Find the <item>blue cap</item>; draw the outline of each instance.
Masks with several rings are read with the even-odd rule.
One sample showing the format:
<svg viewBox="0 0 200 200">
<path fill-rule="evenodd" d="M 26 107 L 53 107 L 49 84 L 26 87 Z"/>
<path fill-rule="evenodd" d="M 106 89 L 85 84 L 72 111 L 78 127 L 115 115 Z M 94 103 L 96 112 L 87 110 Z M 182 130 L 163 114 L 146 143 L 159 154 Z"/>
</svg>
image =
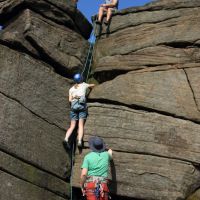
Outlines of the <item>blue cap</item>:
<svg viewBox="0 0 200 200">
<path fill-rule="evenodd" d="M 1 26 L 0 24 L 0 30 L 4 29 L 3 28 L 2 24 Z"/>
<path fill-rule="evenodd" d="M 78 74 L 75 74 L 73 78 L 75 83 L 81 83 L 82 81 L 82 75 L 80 73 L 76 73 Z"/>
</svg>

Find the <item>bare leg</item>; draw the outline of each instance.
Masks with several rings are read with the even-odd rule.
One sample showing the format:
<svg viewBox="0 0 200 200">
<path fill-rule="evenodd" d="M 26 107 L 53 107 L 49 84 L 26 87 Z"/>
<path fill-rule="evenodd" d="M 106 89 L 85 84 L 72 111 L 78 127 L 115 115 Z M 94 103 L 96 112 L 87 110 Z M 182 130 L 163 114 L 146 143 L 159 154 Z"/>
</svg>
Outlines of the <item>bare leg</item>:
<svg viewBox="0 0 200 200">
<path fill-rule="evenodd" d="M 107 12 L 107 16 L 106 21 L 109 22 L 112 16 L 112 8 L 108 8 Z"/>
<path fill-rule="evenodd" d="M 78 132 L 78 141 L 82 141 L 83 136 L 84 132 L 84 129 L 85 119 L 79 119 Z"/>
<path fill-rule="evenodd" d="M 103 18 L 104 11 L 106 11 L 108 10 L 103 7 L 101 7 L 99 8 L 98 21 L 101 22 L 102 22 L 102 18 Z"/>
<path fill-rule="evenodd" d="M 65 140 L 65 141 L 69 141 L 68 140 L 76 126 L 76 121 L 75 120 L 71 120 L 70 127 L 67 131 L 66 133 Z"/>
</svg>

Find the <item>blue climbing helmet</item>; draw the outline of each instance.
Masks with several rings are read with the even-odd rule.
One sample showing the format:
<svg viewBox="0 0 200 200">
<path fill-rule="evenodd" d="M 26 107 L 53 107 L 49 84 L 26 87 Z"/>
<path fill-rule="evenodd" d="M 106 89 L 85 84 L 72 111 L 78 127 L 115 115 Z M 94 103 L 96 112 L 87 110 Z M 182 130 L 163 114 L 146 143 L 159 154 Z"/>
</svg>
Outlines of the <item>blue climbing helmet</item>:
<svg viewBox="0 0 200 200">
<path fill-rule="evenodd" d="M 82 75 L 80 73 L 76 73 L 78 74 L 75 74 L 73 78 L 75 83 L 81 83 L 82 81 Z"/>
</svg>

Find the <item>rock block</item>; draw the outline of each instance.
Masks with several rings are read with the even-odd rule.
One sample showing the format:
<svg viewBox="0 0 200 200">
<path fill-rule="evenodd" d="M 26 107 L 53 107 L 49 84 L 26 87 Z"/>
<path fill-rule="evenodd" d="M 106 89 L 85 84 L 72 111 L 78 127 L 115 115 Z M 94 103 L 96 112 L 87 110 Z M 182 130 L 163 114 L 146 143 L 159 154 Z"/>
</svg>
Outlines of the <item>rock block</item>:
<svg viewBox="0 0 200 200">
<path fill-rule="evenodd" d="M 124 75 L 119 76 L 113 80 L 105 82 L 94 88 L 90 95 L 91 99 L 105 100 L 106 101 L 115 102 L 126 105 L 131 107 L 138 106 L 145 110 L 151 109 L 155 110 L 159 112 L 164 112 L 173 115 L 189 119 L 200 122 L 200 113 L 197 107 L 193 92 L 188 81 L 187 76 L 184 70 L 178 69 L 172 69 L 174 70 L 135 73 L 137 72 L 130 72 Z"/>
<path fill-rule="evenodd" d="M 57 177 L 53 176 L 53 175 L 39 169 L 12 156 L 3 152 L 0 152 L 0 158 L 1 156 L 0 163 L 0 168 L 4 171 L 5 171 L 9 174 L 19 178 L 30 183 L 46 190 L 48 190 L 59 195 L 63 197 L 69 197 L 70 185 Z"/>
<path fill-rule="evenodd" d="M 113 74 L 115 71 L 119 73 L 125 71 L 137 70 L 143 68 L 151 66 L 157 67 L 158 66 L 168 64 L 174 65 L 195 62 L 193 63 L 199 62 L 199 51 L 198 44 L 200 32 L 198 22 L 200 19 L 200 1 L 173 1 L 156 1 L 143 7 L 125 9 L 116 13 L 113 17 L 109 30 L 109 34 L 102 33 L 101 37 L 98 41 L 96 45 L 94 59 L 94 71 L 97 77 L 102 73 L 108 73 Z"/>
<path fill-rule="evenodd" d="M 54 124 L 62 129 L 66 129 L 66 124 L 70 121 L 67 114 L 69 111 L 69 106 L 67 103 L 68 93 L 71 83 L 69 80 L 62 77 L 55 73 L 53 69 L 49 66 L 25 54 L 20 53 L 3 46 L 0 46 L 0 57 L 1 61 L 0 68 L 0 86 L 1 84 L 0 92 L 20 102 L 24 106 L 32 112 L 52 124 Z"/>
<path fill-rule="evenodd" d="M 16 48 L 20 48 L 26 52 L 27 50 L 31 55 L 33 54 L 46 62 L 51 64 L 55 69 L 58 72 L 66 76 L 68 76 L 78 70 L 81 70 L 87 54 L 88 43 L 82 36 L 68 28 L 56 24 L 44 18 L 28 9 L 27 8 L 24 12 L 2 31 L 0 38 L 1 41 L 8 43 Z"/>
<path fill-rule="evenodd" d="M 0 140 L 0 149 L 18 157 L 27 162 L 32 164 L 37 167 L 44 170 L 63 178 L 65 177 L 65 173 L 70 171 L 70 166 L 69 157 L 66 153 L 62 145 L 63 138 L 65 133 L 65 131 L 34 114 L 30 110 L 26 108 L 17 101 L 6 96 L 0 93 L 0 101 L 1 105 L 0 109 L 1 113 L 0 120 L 1 131 Z"/>
<path fill-rule="evenodd" d="M 69 0 L 65 1 L 40 0 L 4 0 L 0 2 L 0 23 L 5 23 L 16 15 L 25 9 L 30 9 L 51 20 L 57 23 L 57 24 L 61 24 L 68 27 L 81 34 L 85 39 L 89 39 L 92 28 L 91 24 L 88 21 L 82 14 L 81 12 L 77 10 L 76 6 L 73 2 Z"/>
<path fill-rule="evenodd" d="M 121 196 L 127 196 L 132 198 L 141 199 L 168 200 L 186 199 L 188 195 L 200 186 L 199 180 L 200 172 L 192 163 L 200 164 L 199 149 L 200 140 L 199 133 L 200 125 L 191 122 L 155 113 L 151 113 L 127 108 L 122 106 L 110 105 L 91 103 L 89 106 L 89 114 L 85 129 L 86 134 L 84 138 L 85 142 L 84 146 L 88 148 L 88 138 L 94 135 L 104 138 L 108 148 L 114 149 L 114 160 L 111 166 L 111 174 L 112 182 L 111 186 L 112 192 Z M 86 148 L 81 155 L 76 155 L 73 182 L 74 186 L 79 187 L 80 170 L 84 155 L 89 151 Z"/>
</svg>

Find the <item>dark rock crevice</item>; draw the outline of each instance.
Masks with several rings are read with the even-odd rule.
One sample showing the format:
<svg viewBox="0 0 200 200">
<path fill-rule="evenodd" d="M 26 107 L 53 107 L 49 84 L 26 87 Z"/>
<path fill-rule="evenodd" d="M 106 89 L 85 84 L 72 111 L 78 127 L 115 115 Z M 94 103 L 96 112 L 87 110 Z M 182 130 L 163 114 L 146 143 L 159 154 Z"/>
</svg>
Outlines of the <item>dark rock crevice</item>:
<svg viewBox="0 0 200 200">
<path fill-rule="evenodd" d="M 31 184 L 42 189 L 52 193 L 53 194 L 57 195 L 58 196 L 63 198 L 64 199 L 68 198 L 68 196 L 63 195 L 63 194 L 52 190 L 46 187 L 43 187 L 37 184 L 35 184 L 29 181 L 28 180 L 21 177 L 19 176 L 21 175 L 17 175 L 5 169 L 0 166 L 0 171 L 1 171 L 14 177 L 21 180 Z"/>
<path fill-rule="evenodd" d="M 153 72 L 167 71 L 176 69 L 178 68 L 177 65 L 179 63 L 173 65 L 169 63 L 170 64 L 161 64 L 157 65 L 151 64 L 143 66 L 141 70 L 141 68 L 137 69 L 123 70 L 118 69 L 108 70 L 95 71 L 92 76 L 97 80 L 99 84 L 106 83 L 104 82 L 110 81 L 116 78 L 121 75 L 124 75 L 130 72 L 140 73 Z M 160 68 L 158 67 L 163 67 L 165 66 L 169 66 L 165 68 Z M 189 67 L 192 68 L 196 68 L 194 67 Z"/>
<path fill-rule="evenodd" d="M 35 116 L 40 119 L 48 123 L 49 124 L 54 126 L 58 128 L 63 131 L 64 131 L 66 130 L 56 124 L 52 122 L 51 122 L 45 118 L 39 115 L 33 111 L 31 110 L 27 107 L 21 102 L 17 99 L 14 97 L 12 97 L 8 95 L 1 91 L 0 90 L 0 94 L 1 94 L 7 98 L 18 103 L 19 104 L 28 111 Z"/>
<path fill-rule="evenodd" d="M 101 84 L 102 83 L 112 80 L 118 76 L 121 75 L 125 74 L 131 71 L 132 70 L 119 70 L 115 69 L 117 70 L 112 70 L 108 71 L 110 70 L 106 71 L 108 70 L 98 72 L 94 72 L 93 76 L 95 79 L 96 80 Z"/>
<path fill-rule="evenodd" d="M 25 9 L 25 5 L 22 3 L 18 3 L 18 5 L 16 5 L 14 9 L 11 9 L 13 10 L 9 12 L 5 12 L 1 13 L 0 22 L 4 27 L 8 25 L 8 23 L 12 22 L 12 18 L 13 18 L 18 15 L 19 15 L 21 11 Z"/>
<path fill-rule="evenodd" d="M 104 99 L 104 98 L 99 99 L 91 98 L 93 99 L 89 99 L 88 102 L 93 103 L 100 103 L 109 105 L 113 105 L 124 106 L 128 108 L 130 108 L 132 109 L 141 111 L 151 113 L 155 113 L 170 117 L 174 118 L 175 119 L 179 119 L 189 121 L 194 123 L 200 125 L 200 123 L 199 119 L 192 119 L 181 116 L 171 113 L 159 110 L 158 110 L 151 108 L 145 107 L 141 105 L 133 104 L 130 105 L 120 102 L 108 99 Z"/>
<path fill-rule="evenodd" d="M 187 41 L 179 41 L 175 42 L 171 42 L 167 43 L 167 42 L 159 44 L 159 45 L 163 45 L 174 48 L 185 49 L 193 47 L 195 47 L 199 48 L 200 46 L 199 44 L 196 44 L 196 41 L 191 42 Z"/>
</svg>

